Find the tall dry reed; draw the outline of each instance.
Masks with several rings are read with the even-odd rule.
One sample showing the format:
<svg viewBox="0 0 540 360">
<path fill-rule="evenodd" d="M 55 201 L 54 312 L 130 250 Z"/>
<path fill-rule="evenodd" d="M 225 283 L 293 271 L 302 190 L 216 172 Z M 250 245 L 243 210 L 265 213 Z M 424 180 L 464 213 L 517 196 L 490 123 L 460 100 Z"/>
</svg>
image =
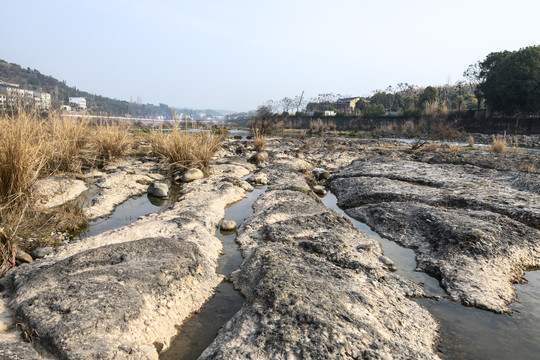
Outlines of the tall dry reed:
<svg viewBox="0 0 540 360">
<path fill-rule="evenodd" d="M 256 151 L 260 151 L 264 149 L 266 142 L 266 135 L 263 134 L 256 129 L 252 132 L 254 132 L 254 147 Z"/>
<path fill-rule="evenodd" d="M 492 137 L 492 141 L 490 145 L 490 148 L 492 152 L 497 153 L 502 153 L 506 151 L 507 149 L 507 144 L 506 133 L 503 134 L 505 135 L 493 135 Z"/>
<path fill-rule="evenodd" d="M 44 135 L 46 137 L 48 146 L 46 152 L 48 167 L 51 172 L 80 172 L 86 155 L 89 141 L 89 135 L 87 123 L 85 119 L 78 119 L 62 116 L 61 114 L 53 113 L 49 117 L 45 124 Z"/>
<path fill-rule="evenodd" d="M 184 170 L 195 167 L 206 170 L 211 163 L 212 156 L 216 153 L 220 146 L 222 138 L 208 132 L 201 132 L 193 133 L 182 131 L 176 126 L 169 132 L 159 131 L 152 134 L 151 143 L 153 153 L 168 162 L 172 171 L 180 170 Z"/>
<path fill-rule="evenodd" d="M 108 121 L 102 121 L 100 125 L 96 126 L 91 133 L 90 142 L 90 149 L 91 153 L 100 164 L 107 163 L 125 156 L 131 148 L 132 144 L 131 137 L 128 126 L 122 123 L 115 123 Z"/>
<path fill-rule="evenodd" d="M 44 130 L 43 124 L 36 114 L 21 112 L 12 116 L 4 115 L 0 117 L 0 205 L 12 205 L 20 201 L 31 194 L 33 186 L 44 170 L 47 161 L 45 148 L 46 142 L 43 136 Z"/>
</svg>

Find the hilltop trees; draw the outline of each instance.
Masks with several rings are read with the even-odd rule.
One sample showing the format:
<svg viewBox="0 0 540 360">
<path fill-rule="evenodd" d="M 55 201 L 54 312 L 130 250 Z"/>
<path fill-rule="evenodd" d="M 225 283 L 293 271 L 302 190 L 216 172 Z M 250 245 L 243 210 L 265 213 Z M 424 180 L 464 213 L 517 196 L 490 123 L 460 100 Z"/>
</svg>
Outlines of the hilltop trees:
<svg viewBox="0 0 540 360">
<path fill-rule="evenodd" d="M 509 51 L 497 52 L 490 53 L 484 61 L 480 62 L 477 69 L 472 69 L 471 72 L 479 83 L 478 88 L 486 102 L 494 111 L 499 111 L 506 114 L 514 114 L 523 112 L 532 113 L 540 111 L 540 46 L 531 46 L 513 52 Z"/>
</svg>

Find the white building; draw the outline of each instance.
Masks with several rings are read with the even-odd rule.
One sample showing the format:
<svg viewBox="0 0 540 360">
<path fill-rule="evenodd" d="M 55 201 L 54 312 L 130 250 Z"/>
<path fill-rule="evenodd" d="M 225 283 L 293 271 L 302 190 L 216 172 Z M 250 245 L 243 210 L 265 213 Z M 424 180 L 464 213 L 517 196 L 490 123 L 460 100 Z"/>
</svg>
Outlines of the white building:
<svg viewBox="0 0 540 360">
<path fill-rule="evenodd" d="M 10 83 L 0 80 L 0 108 L 5 108 L 9 107 L 14 108 L 19 106 L 28 107 L 26 108 L 35 107 L 41 110 L 48 110 L 51 106 L 51 94 L 36 91 L 21 89 L 18 84 Z"/>
<path fill-rule="evenodd" d="M 86 101 L 87 100 L 83 97 L 69 97 L 69 104 L 73 107 L 77 108 L 79 110 L 83 110 L 87 108 Z"/>
</svg>

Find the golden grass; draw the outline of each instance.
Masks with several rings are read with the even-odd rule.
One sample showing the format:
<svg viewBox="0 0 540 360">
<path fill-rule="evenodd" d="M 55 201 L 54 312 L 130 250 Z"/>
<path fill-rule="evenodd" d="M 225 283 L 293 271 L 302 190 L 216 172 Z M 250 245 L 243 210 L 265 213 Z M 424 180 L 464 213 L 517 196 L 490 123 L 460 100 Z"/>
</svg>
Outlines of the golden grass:
<svg viewBox="0 0 540 360">
<path fill-rule="evenodd" d="M 36 112 L 20 111 L 11 115 L 6 113 L 0 114 L 0 247 L 1 267 L 5 267 L 7 258 L 13 256 L 12 249 L 13 241 L 18 235 L 27 236 L 33 231 L 41 229 L 46 233 L 52 231 L 70 231 L 85 224 L 87 220 L 81 208 L 74 203 L 46 211 L 35 206 L 36 200 L 33 193 L 33 189 L 37 180 L 61 172 L 81 172 L 83 164 L 90 158 L 99 160 L 103 162 L 110 161 L 126 154 L 131 145 L 130 136 L 127 126 L 109 124 L 95 127 L 90 131 L 87 121 L 69 118 L 53 113 L 46 119 L 41 119 Z"/>
<path fill-rule="evenodd" d="M 507 142 L 506 133 L 503 135 L 493 135 L 492 137 L 492 141 L 490 145 L 490 150 L 495 153 L 503 153 L 507 151 Z"/>
<path fill-rule="evenodd" d="M 52 114 L 48 119 L 43 130 L 47 141 L 47 162 L 48 167 L 51 172 L 81 172 L 86 148 L 88 144 L 88 138 L 89 134 L 87 122 L 84 118 L 80 120 L 62 116 L 58 114 Z"/>
<path fill-rule="evenodd" d="M 0 116 L 0 206 L 14 205 L 21 202 L 31 194 L 32 188 L 42 173 L 47 162 L 46 153 L 46 142 L 43 136 L 43 124 L 36 114 L 26 113 L 20 113 L 13 116 Z"/>
<path fill-rule="evenodd" d="M 474 144 L 475 144 L 474 138 L 473 136 L 469 136 L 468 139 L 468 147 L 473 148 L 474 148 Z"/>
<path fill-rule="evenodd" d="M 254 132 L 254 147 L 255 151 L 262 151 L 264 148 L 266 144 L 266 135 L 265 135 L 260 132 L 256 130 Z"/>
<path fill-rule="evenodd" d="M 222 138 L 208 132 L 197 132 L 195 133 L 183 132 L 175 126 L 170 132 L 159 131 L 154 133 L 151 138 L 151 144 L 153 153 L 168 162 L 170 167 L 171 171 L 184 170 L 195 167 L 206 171 L 211 163 L 212 156 L 219 150 Z"/>
<path fill-rule="evenodd" d="M 110 162 L 123 157 L 129 152 L 132 146 L 132 139 L 129 130 L 129 126 L 122 123 L 113 123 L 106 121 L 96 127 L 92 133 L 90 141 L 92 154 L 99 164 L 109 163 Z"/>
</svg>

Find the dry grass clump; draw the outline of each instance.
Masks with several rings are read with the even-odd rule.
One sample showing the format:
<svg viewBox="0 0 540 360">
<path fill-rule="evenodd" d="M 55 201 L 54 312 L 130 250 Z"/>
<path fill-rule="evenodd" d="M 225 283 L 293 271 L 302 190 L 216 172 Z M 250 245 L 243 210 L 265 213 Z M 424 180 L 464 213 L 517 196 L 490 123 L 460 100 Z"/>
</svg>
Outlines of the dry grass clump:
<svg viewBox="0 0 540 360">
<path fill-rule="evenodd" d="M 266 136 L 260 132 L 256 129 L 254 131 L 254 147 L 255 151 L 261 151 L 264 149 L 266 142 Z"/>
<path fill-rule="evenodd" d="M 208 132 L 202 132 L 192 133 L 179 131 L 178 127 L 174 127 L 171 132 L 164 132 L 162 131 L 154 133 L 151 139 L 151 145 L 153 153 L 162 158 L 168 162 L 172 171 L 180 170 L 184 170 L 195 167 L 205 170 L 209 167 L 212 157 L 220 147 L 222 138 Z"/>
<path fill-rule="evenodd" d="M 317 134 L 322 135 L 327 132 L 331 131 L 335 131 L 336 127 L 336 125 L 334 121 L 325 121 L 319 118 L 318 119 L 310 121 L 310 133 L 313 134 Z"/>
<path fill-rule="evenodd" d="M 377 127 L 372 133 L 376 136 L 393 136 L 397 134 L 399 128 L 397 123 L 395 122 L 391 122 L 393 123 L 384 124 Z"/>
<path fill-rule="evenodd" d="M 431 152 L 439 152 L 443 150 L 443 148 L 441 144 L 437 142 L 430 142 L 425 145 L 424 145 L 422 150 L 424 151 Z"/>
<path fill-rule="evenodd" d="M 404 136 L 408 137 L 412 137 L 414 135 L 416 128 L 414 122 L 411 120 L 407 120 L 406 122 L 401 125 L 401 132 Z"/>
<path fill-rule="evenodd" d="M 61 172 L 80 172 L 84 162 L 85 151 L 88 144 L 88 129 L 87 122 L 84 118 L 80 120 L 62 116 L 58 114 L 51 114 L 45 124 L 44 135 L 47 140 L 48 148 L 46 149 L 47 165 L 48 169 L 52 172 L 60 171 Z"/>
<path fill-rule="evenodd" d="M 503 153 L 507 151 L 507 142 L 506 133 L 503 134 L 505 135 L 493 135 L 492 137 L 492 141 L 490 145 L 490 150 L 495 153 Z"/>
<path fill-rule="evenodd" d="M 474 148 L 474 144 L 475 144 L 474 138 L 473 136 L 469 136 L 468 139 L 468 147 L 473 148 Z"/>
<path fill-rule="evenodd" d="M 430 135 L 432 139 L 439 140 L 453 140 L 457 138 L 459 134 L 459 130 L 455 123 L 445 118 L 438 118 L 431 123 Z"/>
<path fill-rule="evenodd" d="M 99 164 L 107 163 L 125 156 L 131 148 L 132 144 L 131 136 L 129 130 L 129 126 L 122 123 L 114 123 L 107 121 L 103 124 L 97 125 L 92 133 L 90 142 L 91 146 L 91 152 Z"/>
<path fill-rule="evenodd" d="M 13 116 L 0 116 L 0 206 L 11 206 L 17 203 L 21 203 L 23 199 L 29 197 L 32 191 L 32 188 L 42 173 L 47 161 L 45 154 L 46 142 L 43 136 L 43 124 L 36 114 L 26 113 L 20 113 Z"/>
</svg>

